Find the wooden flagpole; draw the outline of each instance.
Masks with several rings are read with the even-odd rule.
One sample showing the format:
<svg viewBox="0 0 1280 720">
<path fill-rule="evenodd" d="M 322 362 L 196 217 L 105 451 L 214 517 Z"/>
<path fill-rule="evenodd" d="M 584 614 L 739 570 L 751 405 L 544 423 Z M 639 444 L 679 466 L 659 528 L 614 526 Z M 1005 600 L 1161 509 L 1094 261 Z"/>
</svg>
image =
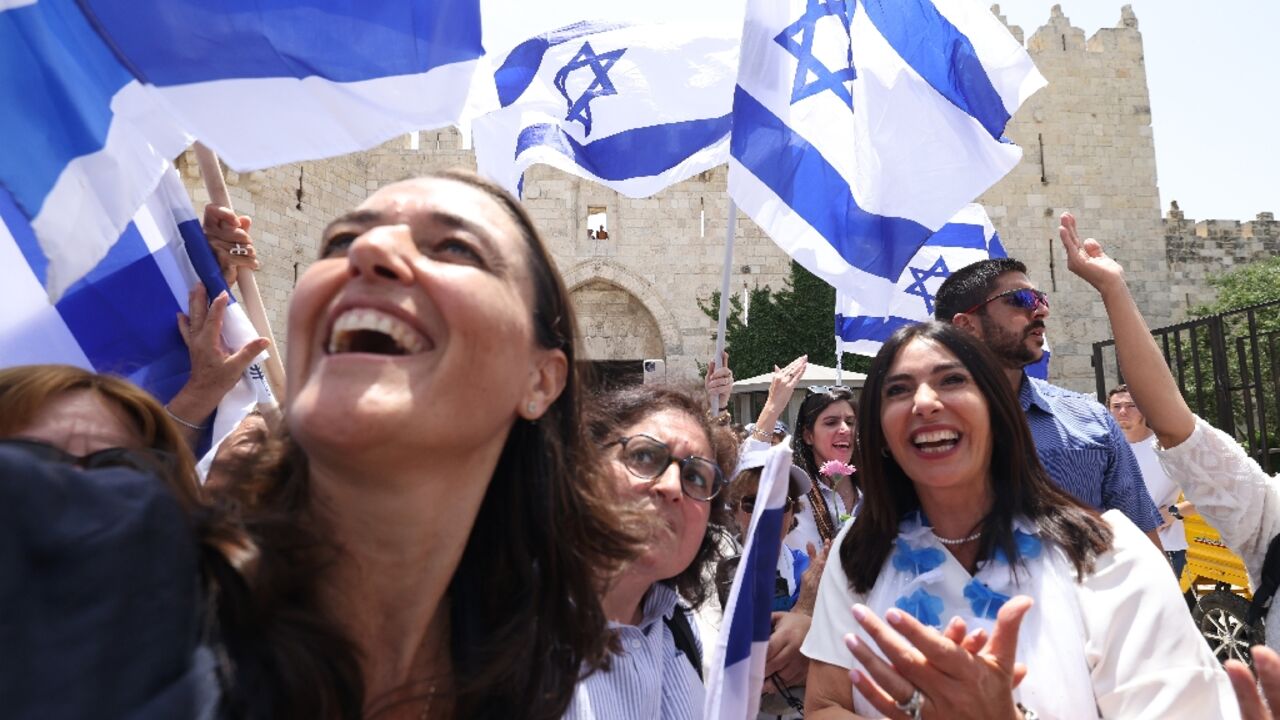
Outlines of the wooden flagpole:
<svg viewBox="0 0 1280 720">
<path fill-rule="evenodd" d="M 727 229 L 720 296 L 717 334 L 713 362 L 717 364 L 721 362 L 725 345 L 725 339 L 730 303 L 730 285 L 734 244 L 736 232 L 736 215 L 737 211 L 735 203 L 730 198 L 728 205 Z M 722 411 L 722 407 L 714 407 L 712 412 L 717 415 Z M 720 401 L 717 395 L 717 406 Z M 725 399 L 726 405 L 728 401 L 727 395 Z"/>
<path fill-rule="evenodd" d="M 249 318 L 258 334 L 269 341 L 268 356 L 265 363 L 268 383 L 278 402 L 283 402 L 285 385 L 285 373 L 257 284 L 254 270 L 242 267 L 237 269 L 237 284 L 240 290 L 240 299 Z M 204 183 L 212 203 L 232 210 L 231 203 L 219 161 L 215 153 L 200 142 L 195 142 L 194 149 Z"/>
</svg>

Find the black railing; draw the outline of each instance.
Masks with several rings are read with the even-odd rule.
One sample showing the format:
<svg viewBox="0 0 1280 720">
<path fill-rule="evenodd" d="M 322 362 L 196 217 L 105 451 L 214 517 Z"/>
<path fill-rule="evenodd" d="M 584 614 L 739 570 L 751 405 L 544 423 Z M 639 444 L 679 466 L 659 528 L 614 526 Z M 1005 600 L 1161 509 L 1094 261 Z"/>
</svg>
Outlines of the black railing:
<svg viewBox="0 0 1280 720">
<path fill-rule="evenodd" d="M 1215 426 L 1237 438 L 1268 473 L 1274 473 L 1280 466 L 1280 301 L 1272 301 L 1152 330 L 1186 402 L 1197 414 Z M 1104 402 L 1108 389 L 1124 381 L 1115 361 L 1114 339 L 1093 344 L 1093 364 L 1099 401 Z"/>
</svg>

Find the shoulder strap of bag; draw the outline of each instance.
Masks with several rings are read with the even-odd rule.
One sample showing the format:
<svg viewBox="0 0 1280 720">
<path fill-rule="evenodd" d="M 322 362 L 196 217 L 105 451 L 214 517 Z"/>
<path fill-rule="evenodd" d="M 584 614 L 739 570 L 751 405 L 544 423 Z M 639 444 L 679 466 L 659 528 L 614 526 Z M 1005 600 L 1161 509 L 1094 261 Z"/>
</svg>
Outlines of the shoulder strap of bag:
<svg viewBox="0 0 1280 720">
<path fill-rule="evenodd" d="M 698 647 L 689 618 L 688 611 L 681 605 L 677 605 L 671 617 L 663 620 L 671 631 L 675 647 L 681 651 L 692 665 L 700 680 L 703 679 L 701 652 Z"/>
<path fill-rule="evenodd" d="M 1276 535 L 1270 542 L 1264 560 L 1261 581 L 1251 601 L 1247 618 L 1251 625 L 1268 614 L 1270 603 L 1280 585 L 1280 535 Z"/>
</svg>

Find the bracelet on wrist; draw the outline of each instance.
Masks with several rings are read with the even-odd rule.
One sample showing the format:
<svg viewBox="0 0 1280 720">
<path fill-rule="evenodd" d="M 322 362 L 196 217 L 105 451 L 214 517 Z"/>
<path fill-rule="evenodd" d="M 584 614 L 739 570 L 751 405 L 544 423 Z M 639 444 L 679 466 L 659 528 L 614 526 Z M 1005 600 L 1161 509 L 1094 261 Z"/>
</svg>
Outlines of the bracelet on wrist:
<svg viewBox="0 0 1280 720">
<path fill-rule="evenodd" d="M 179 424 L 187 428 L 198 431 L 201 431 L 207 428 L 207 425 L 200 425 L 192 423 L 178 416 L 167 405 L 163 405 L 164 409 L 167 415 L 173 420 Z"/>
</svg>

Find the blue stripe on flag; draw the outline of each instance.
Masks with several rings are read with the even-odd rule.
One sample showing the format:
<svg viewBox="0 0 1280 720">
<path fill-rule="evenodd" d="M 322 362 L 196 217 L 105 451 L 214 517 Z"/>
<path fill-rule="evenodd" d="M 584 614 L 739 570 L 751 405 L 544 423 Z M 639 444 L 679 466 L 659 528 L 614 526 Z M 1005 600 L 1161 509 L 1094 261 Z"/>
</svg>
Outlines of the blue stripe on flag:
<svg viewBox="0 0 1280 720">
<path fill-rule="evenodd" d="M 745 559 L 747 567 L 741 570 L 744 580 L 738 595 L 727 642 L 724 666 L 728 667 L 751 656 L 751 643 L 768 641 L 771 631 L 771 614 L 777 564 L 777 553 L 766 552 L 760 546 L 761 542 L 777 541 L 781 536 L 783 513 L 783 508 L 771 508 L 764 511 L 759 518 L 754 533 L 755 552 Z M 756 607 L 757 600 L 767 599 L 768 607 L 763 611 Z"/>
<path fill-rule="evenodd" d="M 45 285 L 49 261 L 40 246 L 26 217 L 17 206 L 11 193 L 0 187 L 0 220 L 9 230 L 23 256 L 40 284 Z"/>
<path fill-rule="evenodd" d="M 97 370 L 125 376 L 166 401 L 181 388 L 189 371 L 189 356 L 178 329 L 176 315 L 181 311 L 164 276 L 135 225 L 131 223 L 103 262 L 84 278 L 71 287 L 56 305 L 59 314 Z"/>
<path fill-rule="evenodd" d="M 811 144 L 739 86 L 735 92 L 732 139 L 729 153 L 777 195 L 824 238 L 850 265 L 880 277 L 897 278 L 932 231 L 918 223 L 907 219 L 871 214 L 857 205 L 848 182 Z"/>
<path fill-rule="evenodd" d="M 584 144 L 571 137 L 558 126 L 544 123 L 524 128 L 518 137 L 515 154 L 516 159 L 525 151 L 536 146 L 550 147 L 570 158 L 579 166 L 604 181 L 617 181 L 661 174 L 698 151 L 713 144 L 728 134 L 732 126 L 731 115 L 726 115 L 718 118 L 694 120 L 636 128 Z"/>
<path fill-rule="evenodd" d="M 176 224 L 183 240 L 186 252 L 197 275 L 205 286 L 208 297 L 212 299 L 222 292 L 229 290 L 215 256 L 202 229 L 200 221 L 193 219 Z"/>
<path fill-rule="evenodd" d="M 72 159 L 102 149 L 112 119 L 111 98 L 132 79 L 72 2 L 44 1 L 0 12 L 0 120 L 0 138 L 4 138 L 5 163 L 0 163 L 0 185 L 9 190 L 25 217 L 36 217 L 60 173 Z M 44 281 L 44 268 L 36 273 Z"/>
<path fill-rule="evenodd" d="M 921 322 L 919 319 L 912 319 L 897 317 L 881 317 L 861 316 L 847 317 L 837 314 L 835 318 L 836 337 L 849 342 L 860 340 L 870 340 L 882 343 L 886 341 L 894 332 L 903 327 Z"/>
<path fill-rule="evenodd" d="M 985 228 L 981 225 L 953 222 L 945 225 L 935 233 L 925 242 L 924 247 L 933 246 L 980 250 L 988 250 L 988 243 L 985 233 Z"/>
<path fill-rule="evenodd" d="M 1011 115 L 992 84 L 970 40 L 962 33 L 928 0 L 860 0 L 872 22 L 898 54 L 931 86 L 955 105 L 975 118 L 995 138 L 1001 138 Z"/>
<path fill-rule="evenodd" d="M 85 12 L 92 14 L 140 79 L 162 87 L 225 79 L 285 77 L 320 77 L 343 83 L 421 73 L 443 65 L 474 59 L 482 54 L 479 0 L 442 0 L 424 5 L 414 2 L 368 2 L 357 0 L 223 0 L 215 4 L 200 0 L 80 0 Z"/>
</svg>

